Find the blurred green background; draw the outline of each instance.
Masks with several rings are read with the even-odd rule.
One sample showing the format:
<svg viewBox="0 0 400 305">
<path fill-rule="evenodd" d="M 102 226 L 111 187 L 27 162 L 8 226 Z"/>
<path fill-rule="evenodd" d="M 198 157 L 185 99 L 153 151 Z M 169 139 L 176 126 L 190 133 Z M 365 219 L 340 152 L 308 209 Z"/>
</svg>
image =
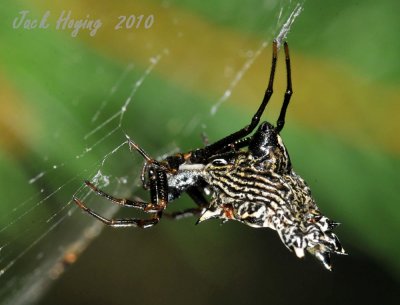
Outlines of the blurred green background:
<svg viewBox="0 0 400 305">
<path fill-rule="evenodd" d="M 160 0 L 144 1 L 41 1 L 1 1 L 0 8 L 0 195 L 2 199 L 0 223 L 0 303 L 27 304 L 36 300 L 41 304 L 253 304 L 261 302 L 272 304 L 394 304 L 400 276 L 399 152 L 400 77 L 399 1 L 306 1 L 288 36 L 292 62 L 294 93 L 282 135 L 289 150 L 295 170 L 309 182 L 322 213 L 343 224 L 335 230 L 350 256 L 333 258 L 333 272 L 328 272 L 311 257 L 299 260 L 283 246 L 276 233 L 270 230 L 255 230 L 235 222 L 220 226 L 216 221 L 194 226 L 195 218 L 174 222 L 165 220 L 150 230 L 106 229 L 81 253 L 93 236 L 86 230 L 96 224 L 69 201 L 74 193 L 99 212 L 111 205 L 83 189 L 82 181 L 102 172 L 100 180 L 106 191 L 119 196 L 147 195 L 139 189 L 138 176 L 142 160 L 123 145 L 126 133 L 154 157 L 177 150 L 186 151 L 202 145 L 200 134 L 205 131 L 211 142 L 246 125 L 263 97 L 270 66 L 270 45 L 261 48 L 262 42 L 271 42 L 298 2 L 273 0 L 231 1 Z M 101 19 L 103 26 L 92 36 L 84 28 L 73 38 L 71 29 L 55 29 L 61 11 L 71 11 L 71 18 Z M 278 64 L 275 92 L 264 118 L 275 123 L 285 88 L 284 64 L 281 59 Z M 154 15 L 154 23 L 148 28 L 115 29 L 119 16 Z M 41 19 L 48 10 L 47 29 L 13 28 L 13 20 L 24 10 L 29 11 L 29 18 Z M 239 71 L 246 72 L 213 117 L 209 111 L 229 87 Z M 176 210 L 191 206 L 190 200 L 185 196 L 170 206 Z M 133 217 L 133 210 L 118 210 L 117 217 Z M 262 51 L 247 71 L 242 70 L 258 50 Z M 120 112 L 129 97 L 126 112 Z"/>
</svg>

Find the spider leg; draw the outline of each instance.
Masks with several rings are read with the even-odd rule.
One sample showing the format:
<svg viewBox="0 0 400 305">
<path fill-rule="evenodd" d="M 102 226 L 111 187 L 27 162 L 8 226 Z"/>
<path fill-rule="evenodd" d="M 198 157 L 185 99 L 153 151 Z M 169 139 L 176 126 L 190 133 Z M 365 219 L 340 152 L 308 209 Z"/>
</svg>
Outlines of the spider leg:
<svg viewBox="0 0 400 305">
<path fill-rule="evenodd" d="M 285 41 L 284 45 L 285 55 L 286 66 L 287 76 L 287 88 L 285 93 L 284 100 L 277 123 L 277 128 L 278 134 L 283 128 L 285 123 L 285 119 L 286 111 L 288 106 L 293 92 L 292 87 L 291 73 L 290 60 L 288 44 Z"/>
<path fill-rule="evenodd" d="M 227 146 L 222 150 L 221 149 L 218 153 L 218 155 L 222 155 L 225 153 L 233 151 L 237 151 L 244 147 L 248 146 L 252 138 L 253 137 L 244 137 L 246 138 L 242 138 Z"/>
<path fill-rule="evenodd" d="M 193 186 L 189 188 L 188 187 L 187 193 L 190 197 L 200 208 L 207 207 L 209 204 L 208 200 L 207 200 L 203 194 L 203 192 L 197 187 Z"/>
<path fill-rule="evenodd" d="M 101 221 L 105 224 L 112 227 L 136 227 L 145 228 L 150 227 L 158 223 L 162 215 L 162 212 L 166 207 L 168 200 L 168 189 L 165 171 L 154 164 L 153 167 L 149 168 L 149 178 L 151 203 L 126 199 L 116 198 L 106 193 L 99 189 L 89 181 L 85 181 L 86 185 L 99 195 L 106 198 L 114 203 L 124 206 L 133 207 L 143 210 L 145 212 L 152 212 L 152 218 L 148 219 L 108 219 L 104 217 L 85 206 L 83 202 L 74 197 L 73 200 L 79 207 L 90 215 Z"/>
<path fill-rule="evenodd" d="M 149 165 L 154 164 L 159 165 L 157 166 L 162 166 L 158 161 L 150 157 L 144 149 L 142 148 L 137 144 L 128 136 L 126 136 L 127 138 L 128 143 L 131 150 L 136 150 L 146 161 L 143 167 L 142 168 L 140 178 L 144 189 L 149 189 L 149 185 L 146 180 L 145 177 L 145 173 L 147 172 Z"/>
<path fill-rule="evenodd" d="M 251 140 L 251 137 L 245 137 L 247 138 L 242 138 L 238 140 L 233 143 L 233 147 L 237 150 L 242 148 L 248 146 Z"/>
<path fill-rule="evenodd" d="M 194 216 L 201 214 L 206 207 L 208 207 L 209 203 L 201 191 L 198 187 L 191 187 L 186 191 L 190 198 L 199 206 L 195 208 L 190 208 L 180 211 L 178 211 L 170 213 L 164 212 L 164 216 L 171 219 L 177 220 Z"/>
<path fill-rule="evenodd" d="M 106 198 L 112 202 L 122 206 L 128 207 L 132 207 L 137 208 L 143 210 L 147 207 L 149 203 L 143 201 L 129 200 L 131 199 L 121 198 L 116 198 L 112 196 L 97 188 L 95 185 L 88 181 L 85 181 L 85 183 L 88 187 L 92 189 L 92 191 L 101 196 Z"/>
<path fill-rule="evenodd" d="M 152 158 L 137 144 L 131 139 L 128 137 L 127 137 L 130 148 L 135 150 L 139 152 L 139 153 L 148 163 L 152 163 L 155 164 L 160 165 L 159 162 Z"/>
<path fill-rule="evenodd" d="M 85 181 L 85 184 L 89 187 L 97 194 L 101 196 L 106 198 L 112 202 L 124 206 L 137 208 L 146 212 L 156 212 L 164 210 L 166 208 L 168 201 L 168 188 L 166 175 L 164 170 L 155 166 L 149 169 L 149 178 L 150 192 L 151 202 L 147 202 L 122 198 L 116 198 L 97 188 L 95 185 L 88 181 Z"/>
<path fill-rule="evenodd" d="M 175 155 L 167 157 L 166 159 L 160 162 L 152 158 L 137 144 L 133 141 L 127 136 L 128 142 L 131 150 L 133 149 L 139 152 L 146 161 L 142 168 L 140 178 L 144 189 L 151 189 L 151 182 L 146 180 L 146 173 L 150 171 L 148 167 L 158 168 L 158 172 L 162 171 L 172 173 L 174 173 L 184 161 L 184 155 L 179 153 Z"/>
<path fill-rule="evenodd" d="M 132 227 L 147 228 L 156 225 L 159 221 L 161 216 L 161 212 L 159 213 L 154 213 L 153 218 L 147 219 L 108 219 L 98 214 L 92 210 L 86 207 L 84 203 L 75 197 L 73 199 L 78 206 L 80 208 L 92 216 L 101 221 L 105 224 L 111 227 Z"/>
<path fill-rule="evenodd" d="M 261 104 L 256 112 L 252 118 L 250 124 L 226 137 L 202 149 L 200 149 L 194 152 L 192 163 L 198 161 L 197 159 L 203 160 L 208 158 L 218 152 L 218 151 L 248 135 L 254 130 L 259 123 L 262 115 L 272 95 L 273 91 L 273 85 L 277 59 L 277 43 L 274 39 L 273 46 L 272 63 L 271 68 L 268 86 Z"/>
<path fill-rule="evenodd" d="M 150 189 L 149 188 L 149 185 L 147 181 L 146 180 L 145 175 L 148 170 L 149 163 L 147 162 L 146 161 L 142 168 L 140 177 L 142 184 L 143 188 L 146 190 Z"/>
</svg>

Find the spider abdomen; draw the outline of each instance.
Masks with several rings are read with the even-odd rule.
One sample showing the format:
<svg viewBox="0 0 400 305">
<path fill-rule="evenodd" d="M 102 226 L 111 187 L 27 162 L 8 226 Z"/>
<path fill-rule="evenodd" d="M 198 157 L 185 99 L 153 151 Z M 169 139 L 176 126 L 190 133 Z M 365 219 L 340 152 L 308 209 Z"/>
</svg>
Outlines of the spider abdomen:
<svg viewBox="0 0 400 305">
<path fill-rule="evenodd" d="M 205 168 L 205 180 L 213 189 L 223 201 L 232 200 L 255 202 L 261 202 L 268 206 L 275 207 L 286 205 L 286 200 L 291 188 L 284 184 L 280 176 L 271 171 L 260 170 L 251 165 L 245 157 L 239 156 L 234 164 L 229 164 L 218 166 L 211 164 Z"/>
<path fill-rule="evenodd" d="M 303 257 L 305 250 L 313 254 L 324 263 L 325 267 L 329 269 L 329 252 L 344 253 L 336 237 L 331 231 L 334 223 L 320 213 L 315 201 L 312 197 L 310 189 L 303 179 L 292 170 L 285 174 L 279 174 L 254 160 L 251 155 L 239 154 L 233 162 L 216 165 L 212 162 L 204 168 L 204 178 L 213 191 L 213 199 L 208 210 L 201 216 L 200 222 L 211 218 L 219 218 L 224 221 L 231 220 L 236 220 L 253 227 L 268 227 L 277 231 L 283 243 L 299 257 Z"/>
</svg>

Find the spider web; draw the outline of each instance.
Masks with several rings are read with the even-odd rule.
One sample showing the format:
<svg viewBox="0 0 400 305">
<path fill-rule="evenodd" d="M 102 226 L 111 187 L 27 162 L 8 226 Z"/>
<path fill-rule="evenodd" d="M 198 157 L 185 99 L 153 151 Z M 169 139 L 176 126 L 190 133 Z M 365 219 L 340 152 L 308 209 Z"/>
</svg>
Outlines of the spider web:
<svg viewBox="0 0 400 305">
<path fill-rule="evenodd" d="M 85 107 L 81 96 L 76 95 L 69 108 L 63 110 L 71 117 L 71 121 L 79 130 L 79 138 L 63 139 L 62 135 L 71 127 L 61 122 L 47 136 L 53 136 L 55 149 L 63 149 L 65 140 L 77 142 L 78 150 L 68 150 L 67 157 L 60 160 L 52 157 L 53 150 L 43 147 L 38 149 L 35 165 L 30 172 L 30 176 L 23 179 L 31 190 L 29 194 L 22 192 L 16 196 L 6 213 L 0 216 L 0 300 L 4 300 L 8 304 L 27 304 L 36 302 L 51 283 L 62 275 L 65 269 L 77 259 L 79 255 L 101 231 L 105 225 L 82 213 L 71 200 L 74 195 L 89 204 L 100 200 L 83 185 L 83 179 L 88 179 L 111 194 L 122 197 L 129 196 L 138 191 L 140 171 L 142 160 L 138 154 L 130 152 L 126 136 L 132 137 L 138 143 L 142 143 L 136 138 L 137 130 L 144 126 L 141 117 L 146 108 L 143 104 L 150 104 L 151 100 L 144 103 L 140 93 L 162 72 L 158 70 L 175 50 L 172 42 L 164 42 L 162 48 L 155 52 L 148 52 L 145 64 L 128 63 L 108 84 L 100 93 L 105 97 L 96 102 L 96 107 L 85 111 L 84 118 L 73 115 Z M 158 156 L 179 150 L 180 138 L 199 138 L 200 131 L 215 123 L 221 106 L 229 100 L 238 85 L 257 59 L 272 42 L 274 36 L 280 45 L 288 34 L 293 23 L 303 8 L 303 1 L 271 1 L 274 5 L 266 6 L 265 10 L 273 10 L 275 18 L 267 26 L 256 48 L 246 51 L 245 59 L 238 66 L 226 67 L 230 72 L 227 78 L 222 71 L 220 77 L 228 80 L 223 90 L 218 92 L 212 97 L 216 102 L 202 112 L 183 118 L 186 122 L 174 132 L 166 132 L 167 139 L 160 147 L 154 146 L 150 155 Z M 119 209 L 113 204 L 97 204 L 95 210 L 106 217 L 112 217 Z M 178 21 L 175 29 L 171 29 L 177 33 L 177 39 L 185 39 L 185 29 L 180 28 Z M 160 122 L 160 126 L 175 123 L 172 119 Z M 167 104 L 170 99 L 166 95 L 163 102 Z M 169 9 L 165 1 L 162 8 Z M 174 117 L 180 117 L 178 110 Z M 85 120 L 83 127 L 80 120 Z M 62 107 L 56 103 L 54 107 Z M 131 122 L 135 127 L 131 129 Z"/>
</svg>

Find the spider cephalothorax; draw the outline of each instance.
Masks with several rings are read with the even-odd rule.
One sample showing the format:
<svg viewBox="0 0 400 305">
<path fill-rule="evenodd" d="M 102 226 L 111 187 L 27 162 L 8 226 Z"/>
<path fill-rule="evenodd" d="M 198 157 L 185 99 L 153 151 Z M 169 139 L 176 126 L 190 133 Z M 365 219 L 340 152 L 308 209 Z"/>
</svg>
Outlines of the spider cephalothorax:
<svg viewBox="0 0 400 305">
<path fill-rule="evenodd" d="M 306 251 L 316 256 L 326 268 L 330 269 L 330 253 L 344 254 L 344 251 L 332 230 L 337 224 L 321 214 L 311 194 L 310 189 L 303 179 L 293 171 L 288 152 L 279 134 L 284 127 L 286 110 L 292 94 L 291 73 L 288 47 L 285 42 L 285 53 L 287 77 L 287 88 L 276 127 L 267 122 L 259 124 L 262 113 L 271 97 L 277 58 L 277 42 L 274 41 L 271 72 L 267 89 L 263 100 L 249 125 L 210 145 L 187 152 L 169 156 L 159 161 L 152 158 L 140 147 L 128 138 L 128 143 L 132 149 L 136 150 L 144 157 L 145 161 L 141 176 L 143 187 L 150 192 L 150 201 L 120 199 L 106 194 L 87 180 L 85 184 L 98 194 L 118 204 L 143 210 L 152 216 L 148 219 L 107 219 L 86 207 L 84 203 L 75 197 L 74 200 L 80 208 L 111 227 L 137 227 L 146 228 L 157 224 L 163 215 L 176 218 L 200 214 L 199 222 L 215 218 L 225 221 L 236 220 L 252 227 L 268 227 L 276 230 L 285 246 L 299 257 L 303 257 Z M 169 203 L 186 192 L 198 206 L 181 212 L 169 214 L 165 211 Z M 258 125 L 258 129 L 250 136 Z"/>
</svg>

